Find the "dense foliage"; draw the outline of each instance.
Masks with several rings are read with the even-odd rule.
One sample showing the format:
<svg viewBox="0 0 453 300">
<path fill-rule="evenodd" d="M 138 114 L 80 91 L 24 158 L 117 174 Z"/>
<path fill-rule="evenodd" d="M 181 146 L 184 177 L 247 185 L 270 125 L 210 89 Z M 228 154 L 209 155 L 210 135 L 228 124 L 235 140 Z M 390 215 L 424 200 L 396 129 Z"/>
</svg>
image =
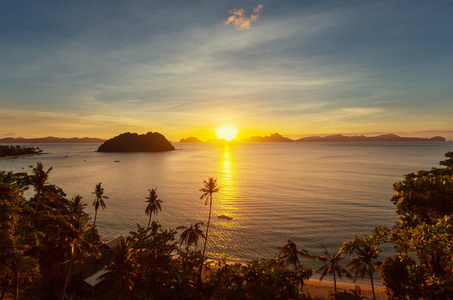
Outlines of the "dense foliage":
<svg viewBox="0 0 453 300">
<path fill-rule="evenodd" d="M 8 145 L 0 145 L 0 157 L 6 157 L 23 155 L 36 154 L 42 153 L 42 150 L 39 149 L 39 147 L 36 148 L 34 147 L 16 146 Z"/>
</svg>

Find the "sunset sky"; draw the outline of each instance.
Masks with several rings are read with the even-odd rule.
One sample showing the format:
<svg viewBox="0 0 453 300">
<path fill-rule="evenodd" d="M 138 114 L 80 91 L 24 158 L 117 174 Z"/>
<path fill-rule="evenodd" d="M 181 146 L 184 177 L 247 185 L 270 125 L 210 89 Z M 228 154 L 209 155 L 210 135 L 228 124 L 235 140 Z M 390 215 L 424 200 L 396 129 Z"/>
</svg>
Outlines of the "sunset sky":
<svg viewBox="0 0 453 300">
<path fill-rule="evenodd" d="M 453 140 L 453 1 L 302 1 L 224 1 L 218 0 L 190 1 L 36 1 L 2 0 L 0 7 L 0 137 L 41 137 L 45 136 L 109 138 L 125 131 L 143 133 L 156 130 L 174 141 L 190 136 L 206 139 L 214 137 L 216 128 L 228 125 L 238 127 L 240 136 L 265 135 L 276 132 L 292 138 L 318 134 L 368 134 L 391 133 L 420 137 L 440 135 Z"/>
</svg>

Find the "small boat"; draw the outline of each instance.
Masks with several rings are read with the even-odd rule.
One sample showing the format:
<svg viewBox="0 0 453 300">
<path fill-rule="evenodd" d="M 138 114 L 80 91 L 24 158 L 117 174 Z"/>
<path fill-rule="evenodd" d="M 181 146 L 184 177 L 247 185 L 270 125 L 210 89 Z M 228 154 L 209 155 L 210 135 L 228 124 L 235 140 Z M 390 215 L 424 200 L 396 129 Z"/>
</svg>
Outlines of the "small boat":
<svg viewBox="0 0 453 300">
<path fill-rule="evenodd" d="M 218 218 L 222 219 L 231 220 L 234 218 L 224 215 L 219 215 Z"/>
</svg>

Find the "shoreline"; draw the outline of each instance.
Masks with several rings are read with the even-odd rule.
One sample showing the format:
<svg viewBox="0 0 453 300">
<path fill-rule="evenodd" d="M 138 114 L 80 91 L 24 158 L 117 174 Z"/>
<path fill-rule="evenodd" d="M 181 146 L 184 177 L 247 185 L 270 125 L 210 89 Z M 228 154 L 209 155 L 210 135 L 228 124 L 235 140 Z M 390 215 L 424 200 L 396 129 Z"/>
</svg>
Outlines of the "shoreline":
<svg viewBox="0 0 453 300">
<path fill-rule="evenodd" d="M 46 154 L 50 154 L 48 153 L 35 153 L 33 154 L 26 154 L 11 156 L 4 156 L 0 157 L 0 160 L 5 159 L 14 159 L 24 157 L 39 155 Z"/>
<path fill-rule="evenodd" d="M 334 284 L 329 282 L 321 282 L 313 280 L 306 280 L 303 289 L 304 293 L 308 294 L 315 299 L 328 299 L 329 296 L 334 293 Z M 355 290 L 356 284 L 337 283 L 337 292 L 341 293 L 346 291 L 351 292 L 351 290 Z M 378 287 L 374 287 L 377 300 L 385 300 L 389 299 L 389 298 L 386 292 L 386 288 L 382 287 Z M 362 292 L 366 297 L 372 298 L 372 290 L 370 285 L 361 285 L 357 284 Z"/>
<path fill-rule="evenodd" d="M 307 295 L 311 296 L 314 300 L 319 299 L 330 299 L 329 296 L 334 294 L 334 283 L 329 281 L 321 281 L 314 279 L 311 279 L 304 281 L 303 292 Z M 371 300 L 373 296 L 371 285 L 367 284 L 347 283 L 341 282 L 337 282 L 337 292 L 340 293 L 347 292 L 351 292 L 355 290 L 357 285 L 359 287 L 363 295 Z M 375 294 L 377 300 L 386 300 L 390 299 L 387 294 L 387 289 L 383 286 L 374 286 Z M 206 278 L 213 270 L 217 270 L 218 266 L 211 264 L 205 264 L 205 268 L 203 268 L 202 273 L 202 278 Z"/>
</svg>

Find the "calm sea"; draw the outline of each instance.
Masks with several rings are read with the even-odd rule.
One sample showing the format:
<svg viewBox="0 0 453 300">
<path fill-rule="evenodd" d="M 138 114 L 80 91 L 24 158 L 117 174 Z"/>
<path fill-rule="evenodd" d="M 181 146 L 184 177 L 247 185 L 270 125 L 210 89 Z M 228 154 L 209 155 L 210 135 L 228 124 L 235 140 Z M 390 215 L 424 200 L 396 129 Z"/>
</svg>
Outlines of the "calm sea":
<svg viewBox="0 0 453 300">
<path fill-rule="evenodd" d="M 203 144 L 173 144 L 180 150 L 161 153 L 96 153 L 96 144 L 46 144 L 38 145 L 48 154 L 14 159 L 0 160 L 0 169 L 10 171 L 30 171 L 29 165 L 41 160 L 46 168 L 53 167 L 49 182 L 60 186 L 69 197 L 80 194 L 88 205 L 87 211 L 92 212 L 93 191 L 96 183 L 101 182 L 105 190 L 107 209 L 99 211 L 97 223 L 99 231 L 106 239 L 120 235 L 126 235 L 139 224 L 146 226 L 148 219 L 145 215 L 145 197 L 149 194 L 148 189 L 157 188 L 159 198 L 163 200 L 162 211 L 156 216 L 166 229 L 208 220 L 208 208 L 200 198 L 203 181 L 210 177 L 216 177 L 221 191 L 214 196 L 212 226 L 210 232 L 208 248 L 209 257 L 215 259 L 224 257 L 230 261 L 243 261 L 263 257 L 275 257 L 278 253 L 277 247 L 282 246 L 290 239 L 313 254 L 321 254 L 321 243 L 334 252 L 346 241 L 353 239 L 355 235 L 369 234 L 374 227 L 381 225 L 392 226 L 398 217 L 391 202 L 393 183 L 402 179 L 404 174 L 437 166 L 446 151 L 453 151 L 453 143 L 337 142 L 315 142 L 310 143 L 256 143 L 225 147 Z M 219 215 L 231 216 L 232 220 L 218 219 Z"/>
</svg>

